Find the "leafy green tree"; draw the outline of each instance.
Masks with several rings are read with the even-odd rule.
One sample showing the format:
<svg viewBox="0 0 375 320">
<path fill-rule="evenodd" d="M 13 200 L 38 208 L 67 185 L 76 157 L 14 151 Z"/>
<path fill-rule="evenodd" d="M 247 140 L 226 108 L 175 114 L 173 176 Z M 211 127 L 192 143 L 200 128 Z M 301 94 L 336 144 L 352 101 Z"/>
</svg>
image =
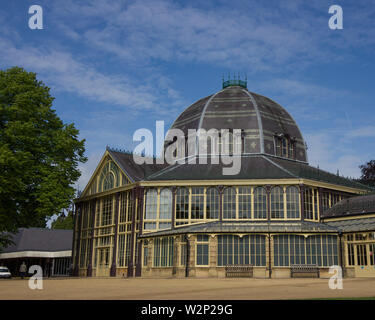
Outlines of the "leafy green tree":
<svg viewBox="0 0 375 320">
<path fill-rule="evenodd" d="M 370 186 L 375 187 L 375 160 L 371 160 L 365 164 L 359 166 L 362 174 L 360 180 L 361 182 Z"/>
<path fill-rule="evenodd" d="M 63 208 L 67 208 L 75 192 L 73 185 L 81 175 L 77 165 L 88 160 L 84 155 L 84 140 L 78 140 L 79 131 L 71 124 L 64 124 L 52 108 L 52 103 L 54 99 L 50 94 L 50 90 L 43 82 L 38 80 L 35 73 L 28 72 L 17 66 L 4 71 L 0 69 L 0 247 L 4 240 L 1 236 L 1 232 L 13 232 L 22 227 L 45 227 L 47 221 L 52 215 L 60 213 Z"/>
<path fill-rule="evenodd" d="M 61 213 L 56 220 L 51 223 L 51 229 L 62 229 L 73 230 L 74 224 L 73 211 L 71 210 L 69 210 L 66 216 L 65 213 Z"/>
</svg>

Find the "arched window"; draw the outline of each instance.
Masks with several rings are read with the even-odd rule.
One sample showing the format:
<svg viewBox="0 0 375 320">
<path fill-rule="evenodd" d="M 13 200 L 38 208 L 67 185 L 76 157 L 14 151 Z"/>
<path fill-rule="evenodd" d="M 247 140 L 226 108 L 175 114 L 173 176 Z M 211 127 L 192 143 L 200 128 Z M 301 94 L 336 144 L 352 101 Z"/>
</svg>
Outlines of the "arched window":
<svg viewBox="0 0 375 320">
<path fill-rule="evenodd" d="M 171 219 L 172 217 L 172 193 L 170 189 L 163 189 L 160 193 L 160 205 L 159 218 L 162 219 Z"/>
<path fill-rule="evenodd" d="M 271 191 L 270 197 L 271 203 L 271 218 L 276 219 L 283 219 L 284 217 L 284 208 L 283 189 L 280 187 L 273 187 Z"/>
<path fill-rule="evenodd" d="M 285 136 L 282 134 L 277 134 L 274 138 L 275 152 L 276 156 L 284 157 L 286 158 L 295 159 L 295 147 L 296 142 L 294 137 Z"/>
<path fill-rule="evenodd" d="M 282 140 L 282 156 L 284 157 L 288 157 L 288 139 L 285 137 L 283 137 Z"/>
<path fill-rule="evenodd" d="M 206 219 L 217 219 L 219 215 L 219 194 L 217 189 L 215 188 L 208 188 L 206 192 Z"/>
<path fill-rule="evenodd" d="M 118 168 L 116 164 L 112 161 L 108 161 L 103 167 L 103 168 L 100 174 L 99 181 L 99 192 L 111 189 L 119 186 L 120 178 L 119 180 L 120 173 Z"/>
<path fill-rule="evenodd" d="M 251 217 L 251 187 L 239 187 L 238 190 L 238 218 L 241 219 L 250 219 Z"/>
<path fill-rule="evenodd" d="M 146 194 L 145 213 L 145 220 L 156 220 L 157 214 L 157 198 L 158 194 L 156 189 L 149 189 Z"/>
<path fill-rule="evenodd" d="M 230 187 L 224 190 L 223 199 L 223 218 L 226 219 L 236 219 L 236 191 L 234 188 Z"/>
<path fill-rule="evenodd" d="M 186 188 L 179 188 L 176 193 L 176 219 L 179 220 L 188 220 L 189 218 L 189 190 Z"/>
<path fill-rule="evenodd" d="M 112 172 L 108 172 L 104 178 L 103 181 L 102 189 L 103 191 L 108 190 L 114 188 L 115 179 L 113 174 Z"/>
<path fill-rule="evenodd" d="M 254 219 L 266 219 L 267 217 L 267 207 L 268 209 L 267 200 L 267 195 L 266 190 L 262 187 L 256 187 L 254 190 Z"/>
<path fill-rule="evenodd" d="M 297 187 L 293 186 L 289 186 L 286 190 L 287 211 L 287 218 L 294 219 L 296 218 L 300 218 L 300 207 L 299 194 L 299 190 Z"/>
</svg>

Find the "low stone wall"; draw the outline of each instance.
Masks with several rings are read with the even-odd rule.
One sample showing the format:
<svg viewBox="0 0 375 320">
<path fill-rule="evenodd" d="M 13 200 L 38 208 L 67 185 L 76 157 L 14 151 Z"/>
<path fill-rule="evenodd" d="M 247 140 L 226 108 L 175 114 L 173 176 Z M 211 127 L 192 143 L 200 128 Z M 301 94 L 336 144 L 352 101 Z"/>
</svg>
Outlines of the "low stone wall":
<svg viewBox="0 0 375 320">
<path fill-rule="evenodd" d="M 127 277 L 127 268 L 117 268 L 116 271 L 116 276 L 119 277 Z"/>
<path fill-rule="evenodd" d="M 80 268 L 78 274 L 79 277 L 86 277 L 87 275 L 87 269 L 85 268 Z"/>
</svg>

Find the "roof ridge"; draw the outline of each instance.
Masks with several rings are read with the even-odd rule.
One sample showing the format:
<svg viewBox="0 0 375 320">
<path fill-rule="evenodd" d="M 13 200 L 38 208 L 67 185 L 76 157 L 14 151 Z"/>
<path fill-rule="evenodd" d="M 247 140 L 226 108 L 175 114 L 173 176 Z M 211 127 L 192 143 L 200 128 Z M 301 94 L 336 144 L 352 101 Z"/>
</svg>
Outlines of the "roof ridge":
<svg viewBox="0 0 375 320">
<path fill-rule="evenodd" d="M 258 125 L 259 134 L 260 144 L 260 153 L 264 153 L 264 139 L 263 126 L 262 119 L 260 113 L 260 109 L 259 111 L 258 105 L 255 99 L 250 92 L 246 89 L 241 89 L 249 96 L 252 103 L 255 111 L 256 113 Z"/>
<path fill-rule="evenodd" d="M 274 162 L 266 156 L 265 155 L 261 155 L 261 157 L 265 159 L 275 166 L 282 170 L 293 177 L 298 178 L 300 178 L 297 175 L 293 174 L 288 170 L 286 169 Z"/>
</svg>

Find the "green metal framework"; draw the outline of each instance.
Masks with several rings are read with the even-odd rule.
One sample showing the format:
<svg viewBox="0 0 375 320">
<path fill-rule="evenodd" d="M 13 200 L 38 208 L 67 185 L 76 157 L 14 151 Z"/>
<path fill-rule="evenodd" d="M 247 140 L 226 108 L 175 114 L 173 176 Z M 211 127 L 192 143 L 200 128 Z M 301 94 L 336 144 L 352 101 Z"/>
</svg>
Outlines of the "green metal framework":
<svg viewBox="0 0 375 320">
<path fill-rule="evenodd" d="M 239 86 L 245 88 L 247 88 L 247 81 L 241 80 L 226 80 L 228 81 L 223 81 L 223 89 L 230 86 Z"/>
</svg>

